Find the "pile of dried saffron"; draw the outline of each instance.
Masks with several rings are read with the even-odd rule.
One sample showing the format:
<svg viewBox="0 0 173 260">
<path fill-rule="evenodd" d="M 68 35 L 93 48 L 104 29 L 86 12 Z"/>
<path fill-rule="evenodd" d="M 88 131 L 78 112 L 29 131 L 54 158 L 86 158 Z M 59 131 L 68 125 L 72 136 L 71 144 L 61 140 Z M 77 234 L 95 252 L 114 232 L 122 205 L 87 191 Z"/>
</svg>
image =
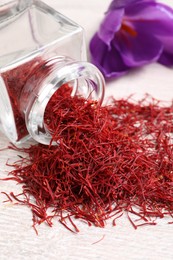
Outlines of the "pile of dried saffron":
<svg viewBox="0 0 173 260">
<path fill-rule="evenodd" d="M 46 146 L 41 144 L 35 145 L 22 149 L 26 154 L 26 158 L 22 158 L 13 165 L 15 169 L 9 173 L 18 182 L 23 185 L 23 196 L 11 193 L 8 198 L 15 199 L 20 203 L 28 206 L 32 209 L 34 226 L 46 221 L 51 227 L 53 218 L 57 217 L 59 221 L 69 229 L 75 232 L 79 231 L 74 222 L 76 217 L 96 226 L 103 227 L 107 219 L 113 216 L 113 224 L 116 224 L 117 217 L 126 212 L 130 221 L 135 228 L 144 224 L 154 224 L 157 217 L 172 216 L 173 212 L 173 144 L 172 140 L 173 124 L 173 106 L 161 107 L 159 101 L 153 99 L 147 103 L 147 97 L 142 101 L 134 103 L 129 100 L 118 100 L 112 99 L 111 105 L 102 107 L 95 102 L 78 97 L 71 97 L 71 89 L 67 85 L 60 88 L 54 95 L 48 104 L 45 114 L 45 123 L 52 135 L 52 141 L 58 144 Z M 138 221 L 131 218 L 131 212 L 137 217 Z M 51 208 L 52 213 L 48 214 Z"/>
</svg>

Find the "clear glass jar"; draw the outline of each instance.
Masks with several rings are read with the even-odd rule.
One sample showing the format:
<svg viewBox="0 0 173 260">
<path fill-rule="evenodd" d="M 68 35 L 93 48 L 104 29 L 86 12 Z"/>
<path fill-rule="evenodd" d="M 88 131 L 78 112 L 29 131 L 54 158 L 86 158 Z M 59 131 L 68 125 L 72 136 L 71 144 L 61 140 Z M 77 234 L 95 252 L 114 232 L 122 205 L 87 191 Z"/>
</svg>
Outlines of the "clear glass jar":
<svg viewBox="0 0 173 260">
<path fill-rule="evenodd" d="M 9 138 L 12 143 L 20 143 L 31 137 L 40 143 L 49 144 L 51 137 L 44 124 L 44 113 L 47 105 L 52 95 L 65 83 L 69 83 L 73 87 L 72 95 L 82 94 L 86 99 L 89 95 L 93 99 L 102 102 L 104 94 L 104 80 L 102 75 L 98 69 L 93 65 L 87 62 L 85 42 L 83 29 L 78 25 L 42 2 L 38 0 L 18 0 L 14 1 L 5 1 L 0 6 L 0 33 L 1 37 L 0 52 L 0 130 Z"/>
</svg>

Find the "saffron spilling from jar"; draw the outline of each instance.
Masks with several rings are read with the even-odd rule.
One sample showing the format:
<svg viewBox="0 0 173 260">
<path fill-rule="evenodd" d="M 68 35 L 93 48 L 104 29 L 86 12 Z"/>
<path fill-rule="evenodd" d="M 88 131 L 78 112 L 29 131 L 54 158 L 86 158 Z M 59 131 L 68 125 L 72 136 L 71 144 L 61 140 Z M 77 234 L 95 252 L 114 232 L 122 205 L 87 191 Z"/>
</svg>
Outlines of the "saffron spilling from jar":
<svg viewBox="0 0 173 260">
<path fill-rule="evenodd" d="M 147 96 L 141 101 L 134 103 L 127 99 L 117 100 L 113 98 L 109 106 L 101 106 L 95 101 L 87 100 L 80 96 L 71 96 L 71 89 L 67 84 L 59 88 L 52 97 L 47 106 L 44 117 L 45 124 L 52 136 L 51 144 L 47 146 L 42 144 L 32 145 L 28 148 L 19 149 L 13 146 L 9 147 L 18 151 L 22 151 L 27 155 L 12 165 L 14 169 L 9 174 L 9 179 L 14 180 L 22 185 L 22 192 L 18 196 L 13 193 L 7 194 L 9 200 L 15 200 L 20 204 L 29 206 L 33 214 L 33 226 L 45 222 L 52 227 L 52 220 L 55 216 L 65 227 L 74 232 L 80 231 L 75 223 L 75 218 L 82 220 L 99 227 L 104 227 L 107 219 L 112 218 L 114 226 L 117 219 L 125 212 L 134 228 L 143 225 L 156 225 L 156 218 L 167 216 L 173 217 L 173 141 L 172 137 L 173 127 L 173 106 L 161 106 L 160 102 Z M 132 216 L 138 217 L 136 222 Z M 47 213 L 51 208 L 52 214 Z"/>
</svg>

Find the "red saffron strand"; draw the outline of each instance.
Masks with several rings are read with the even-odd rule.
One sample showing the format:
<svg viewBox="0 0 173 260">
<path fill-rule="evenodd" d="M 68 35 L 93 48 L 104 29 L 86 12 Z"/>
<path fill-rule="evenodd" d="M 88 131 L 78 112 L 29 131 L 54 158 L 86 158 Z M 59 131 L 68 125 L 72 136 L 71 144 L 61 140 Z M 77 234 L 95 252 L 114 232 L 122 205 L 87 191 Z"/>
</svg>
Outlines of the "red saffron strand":
<svg viewBox="0 0 173 260">
<path fill-rule="evenodd" d="M 45 125 L 52 135 L 52 140 L 49 146 L 38 144 L 25 148 L 9 147 L 26 154 L 13 164 L 14 169 L 6 180 L 12 179 L 23 185 L 22 187 L 24 199 L 12 193 L 8 195 L 8 199 L 14 200 L 23 205 L 27 205 L 31 208 L 33 216 L 33 226 L 45 222 L 52 227 L 52 219 L 56 217 L 66 228 L 75 233 L 79 232 L 73 218 L 80 219 L 85 222 L 100 227 L 104 227 L 107 219 L 113 217 L 113 223 L 126 212 L 129 220 L 134 228 L 145 225 L 155 225 L 155 219 L 173 215 L 173 105 L 163 106 L 159 101 L 147 96 L 139 102 L 133 102 L 128 99 L 112 100 L 110 105 L 101 107 L 97 102 L 85 99 L 79 96 L 71 97 L 71 88 L 66 84 L 59 89 L 53 96 L 47 106 L 44 119 Z M 66 218 L 74 228 L 72 229 L 65 223 Z M 141 224 L 136 224 L 134 217 L 139 218 Z M 47 213 L 51 208 L 52 214 Z"/>
<path fill-rule="evenodd" d="M 105 235 L 104 235 L 97 241 L 92 243 L 92 245 L 96 244 L 102 241 L 105 237 Z"/>
</svg>

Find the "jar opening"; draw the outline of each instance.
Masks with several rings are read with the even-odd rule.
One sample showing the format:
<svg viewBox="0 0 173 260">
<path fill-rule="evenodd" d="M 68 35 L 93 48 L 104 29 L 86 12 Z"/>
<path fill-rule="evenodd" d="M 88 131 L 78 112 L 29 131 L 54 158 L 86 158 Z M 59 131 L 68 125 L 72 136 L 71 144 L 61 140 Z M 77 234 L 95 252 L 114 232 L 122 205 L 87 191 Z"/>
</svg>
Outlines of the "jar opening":
<svg viewBox="0 0 173 260">
<path fill-rule="evenodd" d="M 86 100 L 93 100 L 99 103 L 102 103 L 104 95 L 104 80 L 102 75 L 98 69 L 93 65 L 89 63 L 85 62 L 71 62 L 56 71 L 54 71 L 50 74 L 48 79 L 39 86 L 39 91 L 37 95 L 33 96 L 33 103 L 30 105 L 28 110 L 26 110 L 25 119 L 28 131 L 33 138 L 37 141 L 41 143 L 49 145 L 52 139 L 53 131 L 49 125 L 53 117 L 51 109 L 51 102 L 57 102 L 57 110 L 58 108 L 58 96 L 63 96 L 62 92 L 69 95 L 70 98 L 74 97 L 78 97 L 82 98 Z M 66 110 L 70 109 L 70 103 L 66 103 Z M 48 110 L 51 115 L 51 119 L 48 119 Z"/>
</svg>

